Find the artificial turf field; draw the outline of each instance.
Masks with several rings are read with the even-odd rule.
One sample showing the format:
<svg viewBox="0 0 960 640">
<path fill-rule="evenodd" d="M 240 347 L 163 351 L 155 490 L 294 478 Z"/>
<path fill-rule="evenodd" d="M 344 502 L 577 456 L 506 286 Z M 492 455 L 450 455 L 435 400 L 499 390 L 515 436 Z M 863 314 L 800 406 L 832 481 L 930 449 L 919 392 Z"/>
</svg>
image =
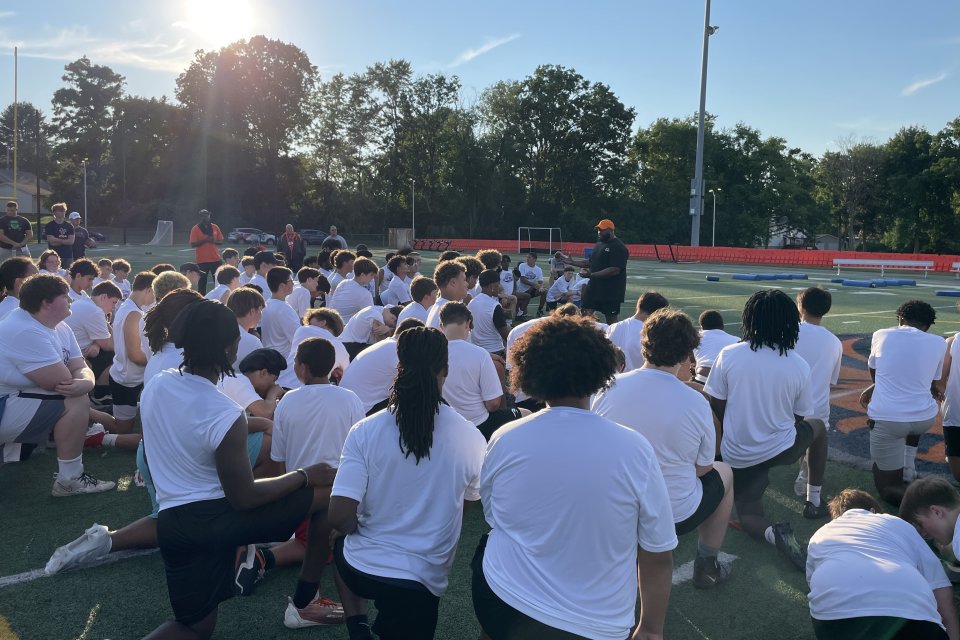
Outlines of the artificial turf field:
<svg viewBox="0 0 960 640">
<path fill-rule="evenodd" d="M 0 530 L 6 553 L 0 555 L 0 639 L 124 639 L 141 637 L 170 616 L 161 560 L 156 552 L 48 578 L 30 572 L 42 568 L 54 549 L 80 535 L 94 521 L 116 529 L 144 515 L 150 504 L 144 491 L 130 482 L 135 467 L 134 454 L 110 449 L 87 450 L 84 457 L 87 470 L 99 478 L 118 480 L 117 492 L 59 500 L 49 496 L 56 460 L 52 452 L 38 450 L 27 463 L 0 466 Z M 723 311 L 728 330 L 736 334 L 743 301 L 759 287 L 776 286 L 790 294 L 810 284 L 823 284 L 833 291 L 834 307 L 824 324 L 844 339 L 845 353 L 840 383 L 834 390 L 831 442 L 832 461 L 828 466 L 824 492 L 830 496 L 848 485 L 872 490 L 872 479 L 863 469 L 867 441 L 864 414 L 856 404 L 857 395 L 866 383 L 866 355 L 871 331 L 895 324 L 894 311 L 904 299 L 925 299 L 936 307 L 940 316 L 932 331 L 945 336 L 960 328 L 960 317 L 949 298 L 934 297 L 937 288 L 960 288 L 953 275 L 897 276 L 917 279 L 918 287 L 855 290 L 830 284 L 831 271 L 806 270 L 810 281 L 756 282 L 729 280 L 730 273 L 780 273 L 784 268 L 631 261 L 629 268 L 627 299 L 620 317 L 628 317 L 639 293 L 654 288 L 693 317 L 709 307 Z M 754 543 L 741 533 L 730 528 L 723 551 L 736 556 L 732 580 L 708 593 L 694 589 L 690 581 L 697 539 L 693 534 L 683 537 L 674 555 L 675 575 L 664 637 L 680 639 L 724 639 L 811 638 L 804 576 L 779 556 L 772 546 Z M 253 597 L 229 600 L 220 607 L 216 638 L 347 638 L 344 627 L 291 631 L 282 626 L 283 609 L 296 581 L 295 567 L 272 570 Z M 448 591 L 442 600 L 437 639 L 476 639 L 479 633 L 470 598 L 469 560 L 485 525 L 479 505 L 467 514 Z M 796 467 L 774 469 L 765 503 L 770 521 L 791 520 L 800 540 L 805 542 L 823 521 L 811 522 L 801 518 L 802 500 L 791 492 Z M 130 247 L 94 249 L 90 257 L 127 257 L 137 271 L 162 261 L 178 264 L 193 259 L 189 248 Z M 939 425 L 922 439 L 920 473 L 945 472 Z M 431 273 L 436 254 L 425 254 L 423 273 Z M 328 571 L 321 591 L 336 597 Z M 843 273 L 849 277 L 874 277 L 877 273 Z M 721 282 L 705 282 L 706 274 L 721 275 Z"/>
</svg>

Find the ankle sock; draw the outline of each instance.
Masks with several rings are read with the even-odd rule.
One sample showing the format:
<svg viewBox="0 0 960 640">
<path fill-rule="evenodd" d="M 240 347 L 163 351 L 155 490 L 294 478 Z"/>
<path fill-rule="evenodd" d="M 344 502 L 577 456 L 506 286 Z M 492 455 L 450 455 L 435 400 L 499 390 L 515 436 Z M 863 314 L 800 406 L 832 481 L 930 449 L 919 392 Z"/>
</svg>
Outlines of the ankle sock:
<svg viewBox="0 0 960 640">
<path fill-rule="evenodd" d="M 349 640 L 367 640 L 373 638 L 369 624 L 367 615 L 357 615 L 345 619 Z"/>
<path fill-rule="evenodd" d="M 264 559 L 264 571 L 268 571 L 275 566 L 275 557 L 272 551 L 267 547 L 258 547 L 258 549 L 261 553 Z"/>
<path fill-rule="evenodd" d="M 720 550 L 717 548 L 710 547 L 701 542 L 698 542 L 697 552 L 697 556 L 701 558 L 708 559 L 716 558 Z"/>
<path fill-rule="evenodd" d="M 918 450 L 918 447 L 906 445 L 904 452 L 904 467 L 910 469 L 915 470 L 916 466 L 916 458 Z"/>
<path fill-rule="evenodd" d="M 299 609 L 306 607 L 317 595 L 319 586 L 319 582 L 308 582 L 298 579 L 296 590 L 293 599 L 294 606 Z"/>
<path fill-rule="evenodd" d="M 81 456 L 68 460 L 58 459 L 58 478 L 65 480 L 70 480 L 78 478 L 83 474 L 84 469 Z"/>
<path fill-rule="evenodd" d="M 106 433 L 103 437 L 102 442 L 101 440 L 103 446 L 115 446 L 119 434 Z"/>
<path fill-rule="evenodd" d="M 811 502 L 815 507 L 819 507 L 821 503 L 821 494 L 822 486 L 814 486 L 807 483 L 806 492 L 806 496 L 807 501 Z"/>
<path fill-rule="evenodd" d="M 764 532 L 764 537 L 767 542 L 773 545 L 777 544 L 776 543 L 776 539 L 773 530 L 773 526 L 768 526 Z"/>
</svg>

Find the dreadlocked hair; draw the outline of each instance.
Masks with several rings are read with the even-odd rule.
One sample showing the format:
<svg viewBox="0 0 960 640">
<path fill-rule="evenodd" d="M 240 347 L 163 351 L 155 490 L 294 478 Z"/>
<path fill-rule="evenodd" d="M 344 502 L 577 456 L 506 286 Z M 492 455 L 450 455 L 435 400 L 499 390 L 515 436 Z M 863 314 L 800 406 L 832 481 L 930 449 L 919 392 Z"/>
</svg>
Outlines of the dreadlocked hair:
<svg viewBox="0 0 960 640">
<path fill-rule="evenodd" d="M 163 344 L 169 341 L 169 330 L 177 315 L 190 305 L 203 298 L 198 292 L 191 289 L 178 289 L 162 297 L 161 301 L 146 313 L 144 321 L 144 334 L 147 339 L 151 353 L 158 353 L 162 348 Z"/>
<path fill-rule="evenodd" d="M 751 350 L 756 351 L 762 347 L 776 348 L 781 356 L 795 348 L 799 335 L 800 318 L 798 309 L 789 296 L 777 289 L 757 291 L 746 301 L 742 315 L 742 329 L 743 341 L 749 342 Z"/>
<path fill-rule="evenodd" d="M 227 375 L 234 376 L 232 358 L 228 357 L 227 350 L 239 340 L 239 326 L 233 312 L 222 304 L 209 300 L 202 299 L 191 304 L 176 316 L 170 328 L 170 337 L 176 346 L 183 349 L 183 366 L 195 374 L 211 370 L 215 372 L 219 379 Z"/>
<path fill-rule="evenodd" d="M 434 421 L 442 402 L 441 392 L 437 382 L 437 376 L 446 371 L 448 362 L 448 345 L 444 334 L 435 328 L 415 327 L 401 333 L 398 339 L 397 350 L 399 363 L 389 399 L 389 409 L 395 416 L 399 431 L 399 445 L 406 458 L 413 454 L 417 463 L 423 458 L 428 458 L 433 442 Z"/>
</svg>

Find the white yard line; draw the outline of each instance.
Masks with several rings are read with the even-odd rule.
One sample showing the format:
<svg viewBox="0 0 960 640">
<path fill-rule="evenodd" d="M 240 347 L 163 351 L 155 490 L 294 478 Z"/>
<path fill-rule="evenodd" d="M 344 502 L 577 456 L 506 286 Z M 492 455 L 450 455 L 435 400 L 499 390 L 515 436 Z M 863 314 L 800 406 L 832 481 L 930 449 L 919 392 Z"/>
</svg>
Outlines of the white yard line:
<svg viewBox="0 0 960 640">
<path fill-rule="evenodd" d="M 123 551 L 112 553 L 97 561 L 85 564 L 77 569 L 86 569 L 109 564 L 129 558 L 156 553 L 158 549 L 149 549 L 145 550 L 137 550 Z M 30 571 L 3 577 L 0 577 L 0 589 L 7 587 L 25 583 L 41 578 L 47 577 L 43 569 L 35 569 Z"/>
</svg>

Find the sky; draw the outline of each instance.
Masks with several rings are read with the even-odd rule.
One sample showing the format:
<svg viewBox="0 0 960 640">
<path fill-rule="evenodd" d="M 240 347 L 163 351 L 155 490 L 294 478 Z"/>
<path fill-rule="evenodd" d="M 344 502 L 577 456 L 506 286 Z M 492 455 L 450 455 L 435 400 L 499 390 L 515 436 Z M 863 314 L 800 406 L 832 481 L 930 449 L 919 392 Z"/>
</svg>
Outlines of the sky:
<svg viewBox="0 0 960 640">
<path fill-rule="evenodd" d="M 49 0 L 0 4 L 0 106 L 13 102 L 13 46 L 19 46 L 19 97 L 50 113 L 52 93 L 62 85 L 63 66 L 83 55 L 124 75 L 128 94 L 175 99 L 175 81 L 200 49 L 210 50 L 259 33 L 303 48 L 323 77 L 358 72 L 379 61 L 407 58 L 417 74 L 438 73 L 460 76 L 465 103 L 474 103 L 484 89 L 499 80 L 520 80 L 545 63 L 573 68 L 589 81 L 606 83 L 637 115 L 634 127 L 645 127 L 659 118 L 685 118 L 698 109 L 704 11 L 703 0 L 552 0 L 461 2 L 374 0 L 343 2 L 296 0 L 168 0 L 154 3 L 105 0 L 84 3 Z M 906 3 L 894 0 L 809 0 L 794 3 L 775 0 L 712 0 L 711 24 L 721 27 L 710 39 L 707 108 L 723 129 L 742 122 L 816 155 L 859 141 L 883 142 L 903 126 L 920 125 L 934 133 L 960 114 L 960 1 L 936 0 Z"/>
</svg>

